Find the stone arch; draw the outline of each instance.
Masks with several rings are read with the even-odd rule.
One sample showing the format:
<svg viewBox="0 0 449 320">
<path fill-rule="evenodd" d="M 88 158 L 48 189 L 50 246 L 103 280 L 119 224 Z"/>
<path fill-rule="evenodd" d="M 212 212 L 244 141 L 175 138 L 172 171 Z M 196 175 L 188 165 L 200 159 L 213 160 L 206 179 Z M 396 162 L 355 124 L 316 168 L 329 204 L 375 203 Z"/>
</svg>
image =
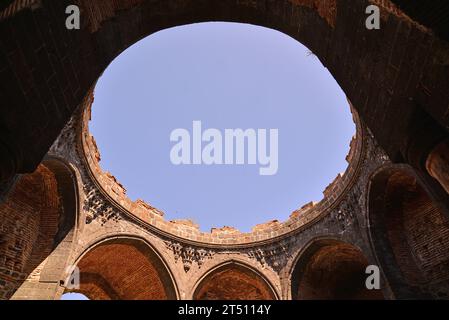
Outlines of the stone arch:
<svg viewBox="0 0 449 320">
<path fill-rule="evenodd" d="M 266 277 L 255 269 L 248 265 L 239 261 L 231 260 L 220 264 L 209 270 L 199 279 L 194 287 L 192 298 L 195 300 L 275 300 L 279 298 L 273 286 Z"/>
<path fill-rule="evenodd" d="M 179 296 L 177 287 L 173 276 L 165 261 L 153 246 L 141 237 L 120 235 L 113 237 L 108 237 L 96 242 L 88 247 L 77 259 L 76 266 L 79 271 L 79 288 L 68 288 L 65 292 L 78 292 L 93 300 L 176 300 Z"/>
<path fill-rule="evenodd" d="M 396 160 L 408 158 L 402 151 L 407 150 L 413 139 L 409 139 L 412 116 L 420 104 L 435 120 L 434 127 L 447 128 L 446 105 L 447 70 L 439 57 L 447 54 L 446 44 L 425 28 L 406 16 L 390 1 L 373 1 L 382 8 L 382 29 L 373 32 L 365 28 L 365 10 L 370 0 L 302 0 L 256 1 L 220 0 L 201 1 L 191 0 L 155 1 L 114 1 L 62 0 L 52 3 L 32 1 L 22 6 L 12 6 L 0 13 L 0 31 L 5 49 L 2 58 L 21 48 L 43 48 L 38 58 L 31 50 L 14 54 L 16 61 L 5 61 L 5 70 L 2 74 L 3 99 L 12 111 L 2 112 L 0 127 L 0 149 L 5 156 L 0 159 L 0 179 L 5 179 L 17 172 L 26 172 L 34 169 L 93 85 L 111 61 L 128 47 L 144 37 L 166 28 L 197 22 L 220 21 L 249 23 L 279 30 L 303 43 L 323 62 L 357 109 L 360 116 L 389 155 Z M 66 19 L 65 8 L 74 2 L 79 5 L 83 16 L 81 30 L 68 30 L 60 22 Z M 397 78 L 411 79 L 406 92 Z M 421 43 L 429 49 L 406 50 Z M 33 139 L 36 132 L 44 133 L 39 140 Z M 396 123 L 397 114 L 403 121 L 399 127 Z M 399 43 L 397 34 L 404 35 L 404 41 Z M 33 110 L 33 116 L 23 117 L 29 110 Z M 31 151 L 28 141 L 35 141 Z M 29 39 L 40 39 L 37 44 Z"/>
<path fill-rule="evenodd" d="M 64 275 L 72 244 L 75 234 L 78 209 L 78 193 L 75 175 L 70 166 L 61 160 L 53 158 L 46 158 L 34 173 L 22 175 L 18 180 L 5 200 L 0 206 L 0 265 L 10 270 L 10 276 L 1 277 L 0 298 L 7 299 L 52 299 L 58 296 L 61 291 L 59 284 Z"/>
<path fill-rule="evenodd" d="M 291 297 L 295 300 L 317 300 L 340 299 L 346 300 L 369 299 L 384 299 L 380 290 L 370 290 L 366 289 L 365 283 L 367 275 L 365 271 L 369 263 L 362 251 L 356 246 L 340 240 L 329 238 L 322 238 L 318 239 L 313 239 L 298 255 L 292 269 L 291 276 Z"/>
<path fill-rule="evenodd" d="M 396 298 L 449 298 L 449 219 L 444 205 L 435 199 L 425 180 L 421 175 L 408 166 L 402 165 L 392 165 L 380 169 L 371 178 L 369 186 L 368 214 L 370 238 L 374 251 L 392 290 Z"/>
</svg>

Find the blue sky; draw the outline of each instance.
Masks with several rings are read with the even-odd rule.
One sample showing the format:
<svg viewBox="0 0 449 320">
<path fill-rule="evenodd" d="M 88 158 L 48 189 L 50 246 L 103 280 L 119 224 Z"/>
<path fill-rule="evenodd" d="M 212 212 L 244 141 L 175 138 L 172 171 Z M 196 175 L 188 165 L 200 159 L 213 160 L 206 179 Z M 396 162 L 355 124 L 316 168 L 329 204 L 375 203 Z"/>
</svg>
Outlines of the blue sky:
<svg viewBox="0 0 449 320">
<path fill-rule="evenodd" d="M 62 295 L 61 300 L 89 300 L 85 295 L 78 293 L 66 293 Z"/>
<path fill-rule="evenodd" d="M 327 70 L 314 55 L 309 55 L 308 49 L 295 40 L 277 31 L 251 25 L 228 23 L 204 23 L 168 29 L 149 36 L 128 49 L 112 62 L 99 80 L 96 88 L 90 130 L 95 137 L 102 156 L 101 167 L 115 175 L 128 191 L 131 200 L 141 198 L 165 212 L 166 219 L 193 219 L 204 232 L 212 227 L 233 226 L 243 231 L 249 231 L 254 225 L 275 219 L 286 220 L 292 211 L 313 200 L 320 200 L 324 189 L 347 165 L 345 159 L 355 128 L 345 95 Z M 277 175 L 261 176 L 258 171 L 259 165 L 173 165 L 170 160 L 170 151 L 174 144 L 170 139 L 170 133 L 179 127 L 191 131 L 194 120 L 201 120 L 203 128 L 230 129 L 279 129 L 279 161 Z"/>
</svg>

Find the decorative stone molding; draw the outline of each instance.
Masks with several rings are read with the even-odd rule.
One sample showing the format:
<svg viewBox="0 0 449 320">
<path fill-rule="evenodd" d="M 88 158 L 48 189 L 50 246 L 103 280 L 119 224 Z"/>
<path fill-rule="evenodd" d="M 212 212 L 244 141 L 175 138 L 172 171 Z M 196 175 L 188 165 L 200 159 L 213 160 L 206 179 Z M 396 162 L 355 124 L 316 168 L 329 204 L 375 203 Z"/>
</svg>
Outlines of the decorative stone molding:
<svg viewBox="0 0 449 320">
<path fill-rule="evenodd" d="M 246 254 L 273 270 L 280 270 L 283 265 L 282 256 L 277 263 L 271 255 L 284 255 L 285 249 L 275 249 L 270 246 L 280 240 L 285 240 L 298 233 L 309 225 L 312 225 L 327 216 L 339 223 L 342 232 L 351 222 L 352 214 L 346 212 L 351 209 L 339 208 L 347 201 L 348 191 L 355 186 L 362 172 L 371 170 L 372 162 L 381 163 L 377 160 L 382 154 L 376 154 L 377 147 L 370 134 L 358 119 L 357 115 L 353 110 L 353 117 L 357 127 L 356 135 L 351 142 L 348 159 L 349 165 L 345 173 L 339 175 L 324 192 L 324 198 L 318 202 L 312 202 L 293 212 L 289 219 L 283 222 L 272 221 L 258 225 L 249 233 L 243 233 L 232 227 L 213 228 L 210 233 L 201 232 L 197 224 L 188 220 L 169 221 L 164 219 L 162 212 L 141 200 L 132 201 L 127 197 L 125 188 L 110 174 L 102 170 L 99 164 L 100 153 L 93 138 L 89 133 L 88 128 L 92 103 L 94 99 L 92 92 L 86 96 L 79 113 L 74 115 L 52 147 L 50 154 L 65 159 L 75 166 L 80 175 L 80 188 L 84 193 L 82 206 L 85 212 L 85 223 L 89 224 L 96 220 L 102 225 L 110 221 L 118 221 L 124 219 L 136 224 L 144 230 L 164 239 L 164 241 L 179 241 L 180 249 L 175 245 L 170 246 L 177 260 L 182 258 L 185 271 L 189 271 L 194 261 L 200 266 L 210 253 L 207 249 L 205 253 L 197 249 L 189 249 L 192 243 L 199 248 L 204 244 L 225 250 Z M 248 252 L 252 247 L 261 248 L 265 246 L 269 246 L 260 252 L 255 249 Z M 179 239 L 185 239 L 190 245 L 183 245 Z M 239 250 L 233 245 L 240 244 Z"/>
<path fill-rule="evenodd" d="M 90 224 L 92 221 L 97 219 L 100 223 L 102 225 L 109 221 L 114 221 L 116 222 L 121 220 L 121 214 L 119 210 L 112 205 L 110 203 L 92 183 L 85 183 L 83 189 L 86 195 L 86 198 L 84 202 L 84 209 L 86 213 L 86 224 Z"/>
<path fill-rule="evenodd" d="M 62 157 L 69 160 L 73 154 L 72 153 L 77 151 L 78 144 L 77 143 L 77 136 L 78 136 L 80 120 L 78 115 L 76 113 L 69 121 L 53 144 L 48 153 L 50 155 Z"/>
<path fill-rule="evenodd" d="M 351 159 L 347 171 L 332 183 L 325 196 L 321 201 L 309 203 L 293 213 L 288 220 L 283 222 L 273 221 L 258 225 L 249 233 L 243 233 L 232 227 L 212 229 L 210 233 L 201 232 L 198 225 L 188 220 L 167 221 L 163 217 L 164 213 L 141 200 L 132 201 L 127 197 L 125 188 L 110 174 L 103 172 L 99 164 L 100 153 L 93 138 L 89 133 L 88 129 L 91 107 L 94 98 L 91 92 L 83 101 L 84 112 L 80 112 L 74 115 L 52 147 L 50 154 L 67 160 L 75 166 L 81 177 L 80 188 L 86 193 L 83 207 L 86 214 L 86 223 L 89 224 L 96 219 L 103 225 L 108 221 L 117 221 L 124 218 L 137 223 L 146 230 L 159 235 L 161 231 L 165 233 L 167 239 L 173 239 L 173 236 L 196 242 L 200 247 L 203 242 L 216 246 L 223 245 L 227 247 L 240 244 L 250 247 L 256 243 L 265 242 L 272 243 L 274 239 L 293 232 L 298 232 L 308 224 L 315 221 L 332 212 L 334 207 L 344 198 L 347 188 L 355 183 L 361 163 L 366 159 L 363 145 L 366 144 L 364 137 L 365 129 L 360 126 L 356 113 L 352 113 L 357 127 L 357 133 L 351 144 Z M 185 257 L 185 264 L 188 265 L 189 258 Z"/>
<path fill-rule="evenodd" d="M 180 258 L 182 261 L 184 270 L 186 273 L 190 271 L 192 266 L 195 261 L 199 269 L 204 264 L 205 260 L 212 258 L 215 253 L 214 251 L 190 246 L 184 246 L 178 242 L 166 241 L 166 247 L 172 251 L 174 255 L 175 262 L 176 264 Z"/>
<path fill-rule="evenodd" d="M 288 260 L 292 258 L 291 250 L 292 246 L 288 241 L 283 241 L 278 244 L 279 245 L 250 249 L 247 253 L 248 257 L 256 260 L 261 264 L 262 268 L 270 268 L 278 274 L 287 264 Z"/>
<path fill-rule="evenodd" d="M 340 229 L 341 227 L 342 231 L 346 230 L 350 225 L 352 225 L 354 217 L 354 212 L 360 208 L 356 207 L 349 201 L 344 204 L 337 210 L 332 214 L 332 220 L 340 224 Z"/>
</svg>

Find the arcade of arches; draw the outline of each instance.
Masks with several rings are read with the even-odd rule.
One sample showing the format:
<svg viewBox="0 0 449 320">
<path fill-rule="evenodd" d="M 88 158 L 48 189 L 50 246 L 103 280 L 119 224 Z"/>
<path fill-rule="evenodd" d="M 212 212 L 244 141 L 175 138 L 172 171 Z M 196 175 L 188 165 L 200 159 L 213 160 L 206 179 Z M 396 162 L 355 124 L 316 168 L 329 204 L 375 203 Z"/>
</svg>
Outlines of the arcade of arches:
<svg viewBox="0 0 449 320">
<path fill-rule="evenodd" d="M 155 1 L 137 0 L 93 1 L 9 0 L 0 6 L 0 97 L 5 107 L 0 109 L 0 299 L 59 299 L 64 292 L 80 292 L 92 299 L 408 299 L 412 298 L 449 299 L 449 36 L 449 4 L 439 4 L 437 10 L 428 4 L 413 4 L 409 1 L 347 0 L 275 0 L 265 1 L 209 0 Z M 349 168 L 326 188 L 321 202 L 307 204 L 297 210 L 284 222 L 259 225 L 249 233 L 241 233 L 226 227 L 205 233 L 187 221 L 167 221 L 159 210 L 140 200 L 132 202 L 114 177 L 100 170 L 98 149 L 87 129 L 95 82 L 113 59 L 125 49 L 145 36 L 168 27 L 204 21 L 231 21 L 257 24 L 284 32 L 306 45 L 330 71 L 351 102 L 357 129 L 348 158 Z M 73 2 L 78 5 L 85 17 L 79 31 L 69 31 L 59 21 L 65 21 L 65 8 Z M 381 7 L 381 30 L 371 31 L 365 28 L 365 8 L 373 2 Z M 377 265 L 380 270 L 380 289 L 368 290 L 365 285 L 367 265 Z M 73 270 L 79 270 L 79 286 L 73 287 L 70 280 Z"/>
</svg>

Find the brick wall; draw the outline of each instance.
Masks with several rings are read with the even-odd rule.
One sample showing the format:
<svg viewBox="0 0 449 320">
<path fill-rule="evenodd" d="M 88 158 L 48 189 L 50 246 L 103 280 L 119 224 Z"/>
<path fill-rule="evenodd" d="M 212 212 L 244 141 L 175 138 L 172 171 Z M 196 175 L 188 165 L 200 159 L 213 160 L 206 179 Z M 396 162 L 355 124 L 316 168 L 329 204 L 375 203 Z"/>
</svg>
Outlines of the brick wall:
<svg viewBox="0 0 449 320">
<path fill-rule="evenodd" d="M 304 260 L 299 259 L 294 278 L 299 282 L 292 285 L 297 289 L 296 298 L 301 300 L 316 299 L 320 300 L 335 299 L 349 299 L 353 300 L 362 299 L 384 299 L 381 290 L 367 290 L 365 286 L 365 281 L 366 277 L 365 270 L 369 263 L 361 251 L 357 248 L 349 244 L 336 241 L 328 241 L 313 246 L 304 255 Z"/>
<path fill-rule="evenodd" d="M 403 172 L 398 172 L 391 175 L 386 190 L 386 205 L 385 220 L 387 231 L 387 235 L 394 253 L 395 259 L 405 279 L 410 286 L 418 288 L 422 292 L 437 298 L 449 298 L 449 220 L 432 200 L 419 183 L 416 178 Z M 437 286 L 438 290 L 434 290 Z"/>
<path fill-rule="evenodd" d="M 376 140 L 393 160 L 418 163 L 439 134 L 434 128 L 447 128 L 449 124 L 449 68 L 449 47 L 428 28 L 405 16 L 388 2 L 375 1 L 381 4 L 382 30 L 369 31 L 364 28 L 365 7 L 374 1 L 356 0 L 317 1 L 313 0 L 269 1 L 176 0 L 164 1 L 114 0 L 98 2 L 79 0 L 82 12 L 86 14 L 80 31 L 69 31 L 64 27 L 65 7 L 73 1 L 38 1 L 17 0 L 7 2 L 14 5 L 0 20 L 0 100 L 9 107 L 1 109 L 0 126 L 0 178 L 18 172 L 31 172 L 35 169 L 65 124 L 92 88 L 95 82 L 110 62 L 127 47 L 143 37 L 162 29 L 187 23 L 215 20 L 255 23 L 282 31 L 309 47 L 330 71 L 353 103 L 364 124 L 368 125 Z M 9 297 L 16 286 L 37 269 L 37 265 L 47 254 L 57 214 L 54 180 L 43 166 L 36 173 L 22 177 L 0 210 L 0 296 Z M 388 208 L 383 213 L 389 217 L 386 233 L 393 247 L 396 259 L 410 284 L 419 286 L 437 296 L 446 297 L 447 265 L 447 222 L 435 207 L 408 183 L 396 185 Z M 292 232 L 301 237 L 316 222 L 327 215 L 332 207 L 338 204 L 345 190 L 352 186 L 354 174 L 358 167 L 357 155 L 349 154 L 352 165 L 328 187 L 324 199 L 318 203 L 308 205 L 294 212 L 287 222 L 258 227 L 254 232 L 246 234 L 227 229 L 206 233 L 198 232 L 194 225 L 166 221 L 158 210 L 142 202 L 134 203 L 129 200 L 123 187 L 110 175 L 99 170 L 97 153 L 86 152 L 95 144 L 83 135 L 86 159 L 94 176 L 114 202 L 135 218 L 169 234 L 188 240 L 216 245 L 250 244 L 284 236 Z M 100 283 L 97 296 L 105 296 L 109 289 Z M 356 139 L 356 148 L 362 148 L 360 139 Z M 431 290 L 439 282 L 441 291 Z"/>
<path fill-rule="evenodd" d="M 238 300 L 242 299 L 255 300 L 271 300 L 275 299 L 275 295 L 264 280 L 258 275 L 251 270 L 234 264 L 235 265 L 228 265 L 217 269 L 210 273 L 199 285 L 193 297 L 194 300 Z"/>
<path fill-rule="evenodd" d="M 0 298 L 9 298 L 27 277 L 34 272 L 39 274 L 39 270 L 35 270 L 50 253 L 54 247 L 54 238 L 58 229 L 60 206 L 57 184 L 54 174 L 47 168 L 42 165 L 32 174 L 22 176 L 4 203 L 0 204 Z"/>
<path fill-rule="evenodd" d="M 81 285 L 79 289 L 73 290 L 84 294 L 91 299 L 98 300 L 112 299 L 139 300 L 152 300 L 175 299 L 176 295 L 173 283 L 159 258 L 154 254 L 148 246 L 138 241 L 134 241 L 123 239 L 121 240 L 113 240 L 98 245 L 85 254 L 77 264 L 79 268 Z"/>
<path fill-rule="evenodd" d="M 414 257 L 417 264 L 422 271 L 425 278 L 428 283 L 438 283 L 443 282 L 449 288 L 449 221 L 424 193 L 419 193 L 415 198 L 409 199 L 404 203 L 404 229 Z M 449 298 L 449 290 L 448 291 L 446 298 Z"/>
<path fill-rule="evenodd" d="M 107 66 L 118 54 L 143 37 L 162 29 L 189 23 L 220 20 L 259 24 L 280 30 L 304 43 L 326 66 L 354 104 L 363 121 L 367 124 L 380 144 L 393 159 L 421 158 L 425 151 L 417 148 L 411 156 L 408 152 L 418 138 L 433 144 L 433 128 L 447 128 L 449 121 L 448 103 L 449 99 L 448 86 L 449 70 L 446 66 L 449 58 L 449 47 L 429 29 L 410 19 L 388 1 L 374 1 L 381 4 L 382 30 L 370 31 L 363 26 L 366 18 L 365 9 L 373 1 L 358 0 L 220 1 L 195 1 L 191 0 L 145 1 L 138 0 L 78 1 L 82 12 L 82 29 L 75 32 L 65 29 L 65 8 L 74 1 L 64 0 L 56 1 L 42 0 L 33 5 L 34 1 L 18 0 L 13 2 L 15 8 L 0 24 L 0 99 L 10 106 L 2 112 L 0 147 L 6 154 L 0 161 L 0 177 L 6 177 L 18 172 L 29 172 L 34 170 L 65 124 Z M 419 107 L 434 121 L 420 132 L 412 132 L 423 120 L 415 115 Z M 449 10 L 447 4 L 440 11 Z"/>
</svg>

